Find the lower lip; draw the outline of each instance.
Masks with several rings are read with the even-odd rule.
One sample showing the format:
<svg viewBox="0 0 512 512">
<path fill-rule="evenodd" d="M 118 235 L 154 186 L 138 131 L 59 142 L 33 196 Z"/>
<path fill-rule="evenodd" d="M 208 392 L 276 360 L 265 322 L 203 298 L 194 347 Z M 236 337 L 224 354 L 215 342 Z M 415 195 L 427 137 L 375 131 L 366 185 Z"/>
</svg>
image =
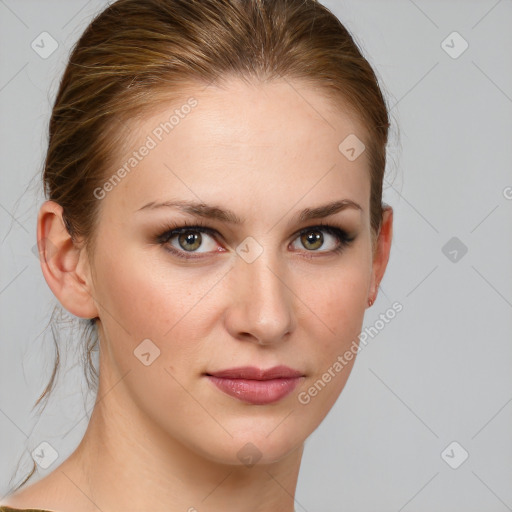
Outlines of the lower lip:
<svg viewBox="0 0 512 512">
<path fill-rule="evenodd" d="M 207 376 L 210 381 L 226 394 L 245 402 L 256 405 L 262 405 L 277 402 L 292 392 L 304 377 L 288 378 L 281 378 L 266 380 L 254 380 L 227 378 L 221 378 L 213 376 Z"/>
</svg>

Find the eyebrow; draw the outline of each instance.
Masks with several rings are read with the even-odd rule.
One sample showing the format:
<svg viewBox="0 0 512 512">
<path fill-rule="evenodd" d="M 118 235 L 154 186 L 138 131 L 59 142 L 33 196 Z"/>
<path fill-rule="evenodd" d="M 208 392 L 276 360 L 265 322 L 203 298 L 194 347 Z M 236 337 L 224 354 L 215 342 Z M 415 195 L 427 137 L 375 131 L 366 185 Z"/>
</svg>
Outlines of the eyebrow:
<svg viewBox="0 0 512 512">
<path fill-rule="evenodd" d="M 183 212 L 196 216 L 206 218 L 213 219 L 232 224 L 242 224 L 246 221 L 230 210 L 221 208 L 217 206 L 192 201 L 180 200 L 175 201 L 155 202 L 149 202 L 136 211 L 149 210 L 153 210 L 163 208 L 176 208 Z M 303 222 L 312 219 L 322 218 L 333 215 L 348 208 L 363 211 L 362 207 L 357 203 L 349 199 L 343 199 L 335 201 L 313 208 L 307 208 L 301 211 L 298 217 L 299 222 Z"/>
</svg>

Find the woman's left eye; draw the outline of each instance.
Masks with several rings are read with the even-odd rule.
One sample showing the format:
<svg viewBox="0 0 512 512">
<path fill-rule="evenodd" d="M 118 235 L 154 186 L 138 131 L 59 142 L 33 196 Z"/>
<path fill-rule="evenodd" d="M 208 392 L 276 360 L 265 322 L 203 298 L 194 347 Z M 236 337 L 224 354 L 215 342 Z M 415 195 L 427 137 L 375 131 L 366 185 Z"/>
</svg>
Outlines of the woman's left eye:
<svg viewBox="0 0 512 512">
<path fill-rule="evenodd" d="M 313 226 L 302 230 L 296 240 L 298 240 L 302 246 L 308 250 L 307 252 L 317 252 L 326 253 L 339 252 L 354 239 L 348 236 L 346 232 L 339 228 L 329 225 L 322 225 L 320 226 Z M 327 239 L 327 248 L 324 247 Z M 327 237 L 323 234 L 323 233 L 327 233 Z"/>
</svg>

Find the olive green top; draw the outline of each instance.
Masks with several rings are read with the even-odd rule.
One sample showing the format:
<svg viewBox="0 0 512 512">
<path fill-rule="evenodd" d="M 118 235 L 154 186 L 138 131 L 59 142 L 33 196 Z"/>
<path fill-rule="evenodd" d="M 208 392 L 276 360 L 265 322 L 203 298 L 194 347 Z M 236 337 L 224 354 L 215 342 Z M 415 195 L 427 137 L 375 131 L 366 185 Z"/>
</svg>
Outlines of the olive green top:
<svg viewBox="0 0 512 512">
<path fill-rule="evenodd" d="M 23 509 L 13 508 L 6 506 L 0 506 L 0 512 L 53 512 L 51 511 L 39 509 Z"/>
</svg>

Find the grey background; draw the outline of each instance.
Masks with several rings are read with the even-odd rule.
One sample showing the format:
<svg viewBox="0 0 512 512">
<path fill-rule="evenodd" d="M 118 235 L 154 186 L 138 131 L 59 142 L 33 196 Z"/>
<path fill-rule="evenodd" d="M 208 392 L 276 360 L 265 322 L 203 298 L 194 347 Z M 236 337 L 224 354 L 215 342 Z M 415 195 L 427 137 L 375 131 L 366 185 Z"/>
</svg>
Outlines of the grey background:
<svg viewBox="0 0 512 512">
<path fill-rule="evenodd" d="M 395 208 L 395 231 L 390 263 L 377 300 L 365 317 L 364 326 L 370 326 L 397 300 L 404 308 L 361 352 L 344 391 L 321 427 L 307 440 L 296 496 L 296 511 L 376 511 L 497 512 L 512 510 L 512 313 L 512 199 L 512 103 L 512 1 L 336 0 L 325 2 L 353 34 L 381 78 L 395 124 L 389 148 L 388 176 L 384 199 Z M 42 167 L 50 108 L 70 48 L 91 18 L 107 2 L 98 0 L 39 1 L 0 0 L 0 141 L 1 151 L 0 224 L 1 254 L 0 277 L 0 497 L 31 468 L 30 452 L 44 440 L 53 445 L 61 457 L 52 467 L 40 470 L 30 483 L 50 471 L 73 451 L 85 431 L 93 397 L 89 395 L 73 349 L 80 341 L 71 339 L 56 392 L 41 418 L 31 407 L 47 383 L 53 363 L 53 345 L 45 329 L 54 299 L 42 275 L 38 259 L 33 255 L 37 210 L 43 199 L 38 173 Z M 49 32 L 60 46 L 44 60 L 30 46 L 43 30 Z M 440 454 L 455 440 L 470 456 L 457 470 L 450 467 Z M 448 55 L 441 43 L 456 30 L 470 45 L 457 59 Z M 457 261 L 451 247 L 441 250 L 452 237 L 458 238 Z M 452 464 L 460 460 L 461 447 L 449 453 Z M 453 52 L 461 48 L 460 42 L 447 40 Z M 10 480 L 20 457 L 23 461 L 14 480 Z M 462 243 L 468 252 L 461 256 Z"/>
</svg>

